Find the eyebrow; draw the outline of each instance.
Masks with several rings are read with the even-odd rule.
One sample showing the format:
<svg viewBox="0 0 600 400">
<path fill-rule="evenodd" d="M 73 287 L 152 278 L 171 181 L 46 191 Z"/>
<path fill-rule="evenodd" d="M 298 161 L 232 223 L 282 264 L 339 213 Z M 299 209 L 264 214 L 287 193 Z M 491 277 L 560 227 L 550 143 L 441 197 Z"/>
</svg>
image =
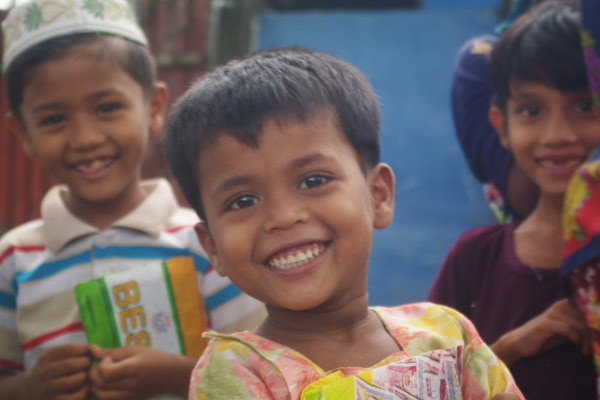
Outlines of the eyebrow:
<svg viewBox="0 0 600 400">
<path fill-rule="evenodd" d="M 301 168 L 314 162 L 324 160 L 334 160 L 334 156 L 326 155 L 320 152 L 316 152 L 299 158 L 292 161 L 289 168 L 292 169 L 296 169 Z"/>
<path fill-rule="evenodd" d="M 97 101 L 105 97 L 109 96 L 113 94 L 118 95 L 123 93 L 118 89 L 108 89 L 106 90 L 102 90 L 98 92 L 93 93 L 87 98 L 93 101 Z M 46 111 L 47 110 L 52 110 L 61 106 L 61 102 L 50 102 L 52 103 L 47 103 L 39 105 L 34 107 L 32 111 L 34 114 Z"/>
<path fill-rule="evenodd" d="M 213 192 L 213 196 L 235 187 L 245 185 L 251 183 L 256 180 L 252 175 L 238 175 L 224 180 L 217 186 Z M 334 157 L 317 152 L 299 158 L 292 161 L 287 169 L 291 170 L 298 169 L 317 161 L 324 160 L 333 160 Z"/>
</svg>

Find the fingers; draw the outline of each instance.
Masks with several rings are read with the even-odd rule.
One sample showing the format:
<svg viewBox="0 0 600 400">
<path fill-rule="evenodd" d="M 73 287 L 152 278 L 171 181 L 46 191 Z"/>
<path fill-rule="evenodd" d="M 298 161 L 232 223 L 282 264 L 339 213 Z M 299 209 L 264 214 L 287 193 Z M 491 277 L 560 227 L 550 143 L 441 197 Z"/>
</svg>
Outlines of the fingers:
<svg viewBox="0 0 600 400">
<path fill-rule="evenodd" d="M 91 368 L 89 375 L 90 380 L 94 386 L 103 390 L 112 389 L 110 390 L 131 389 L 134 380 L 130 378 L 135 375 L 135 367 L 126 362 L 115 362 L 112 358 L 113 356 L 111 352 L 111 355 L 105 357 Z"/>
<path fill-rule="evenodd" d="M 69 343 L 65 344 L 56 346 L 47 349 L 40 354 L 39 360 L 42 362 L 49 362 L 58 361 L 70 358 L 79 357 L 89 357 L 89 346 L 84 343 Z"/>
<path fill-rule="evenodd" d="M 592 354 L 593 350 L 593 342 L 591 329 L 591 325 L 588 322 L 584 310 L 577 306 L 573 301 L 569 301 L 569 312 L 576 318 L 580 321 L 583 326 L 581 329 L 581 338 L 580 342 L 582 353 L 586 355 Z"/>
<path fill-rule="evenodd" d="M 76 391 L 87 385 L 87 381 L 88 377 L 87 371 L 78 372 L 78 373 L 57 377 L 59 378 L 48 379 L 44 380 L 45 383 L 46 391 L 50 393 L 64 393 Z"/>
<path fill-rule="evenodd" d="M 56 394 L 49 397 L 53 400 L 87 400 L 88 396 L 92 389 L 87 385 L 86 385 L 73 392 L 64 393 Z"/>
<path fill-rule="evenodd" d="M 43 380 L 53 379 L 65 376 L 74 375 L 80 373 L 86 373 L 89 369 L 91 365 L 91 360 L 88 354 L 59 360 L 47 361 L 41 360 L 38 363 L 38 367 L 39 373 Z"/>
<path fill-rule="evenodd" d="M 547 328 L 555 334 L 563 336 L 573 343 L 581 346 L 582 350 L 585 354 L 590 354 L 591 350 L 591 336 L 584 315 L 579 308 L 566 298 L 557 302 L 547 310 L 548 317 L 544 328 Z"/>
<path fill-rule="evenodd" d="M 44 393 L 49 397 L 53 399 L 85 399 L 90 390 L 87 383 L 88 373 L 91 363 L 87 345 L 82 343 L 71 343 L 50 348 L 42 352 L 35 366 L 29 373 L 28 379 L 34 391 L 40 391 Z"/>
<path fill-rule="evenodd" d="M 142 351 L 139 347 L 133 346 L 128 346 L 111 349 L 103 349 L 96 345 L 90 346 L 90 351 L 93 357 L 100 360 L 109 357 L 115 362 L 117 362 L 130 357 L 137 354 Z"/>
</svg>

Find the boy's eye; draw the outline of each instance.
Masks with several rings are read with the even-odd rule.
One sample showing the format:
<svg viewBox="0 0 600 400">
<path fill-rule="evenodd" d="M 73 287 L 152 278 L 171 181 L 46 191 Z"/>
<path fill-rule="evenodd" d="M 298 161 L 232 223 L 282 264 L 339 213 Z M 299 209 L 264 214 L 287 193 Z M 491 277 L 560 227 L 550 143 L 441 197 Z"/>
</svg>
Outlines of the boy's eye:
<svg viewBox="0 0 600 400">
<path fill-rule="evenodd" d="M 56 125 L 64 121 L 65 120 L 65 116 L 61 114 L 57 114 L 48 116 L 42 118 L 40 122 L 40 126 Z"/>
<path fill-rule="evenodd" d="M 120 104 L 115 102 L 110 102 L 112 103 L 105 103 L 99 106 L 97 111 L 101 114 L 105 114 L 119 109 L 122 108 Z"/>
<path fill-rule="evenodd" d="M 593 99 L 589 98 L 581 101 L 576 104 L 576 111 L 582 113 L 590 113 L 595 111 L 595 109 Z"/>
<path fill-rule="evenodd" d="M 258 203 L 258 198 L 254 196 L 250 195 L 241 195 L 241 196 L 234 198 L 229 205 L 228 209 L 234 209 L 234 210 L 247 208 Z"/>
<path fill-rule="evenodd" d="M 526 106 L 522 106 L 519 110 L 519 113 L 524 116 L 529 117 L 537 116 L 541 111 L 539 107 L 535 105 L 524 105 Z"/>
<path fill-rule="evenodd" d="M 330 178 L 322 175 L 312 175 L 307 177 L 302 180 L 299 186 L 300 189 L 308 189 L 320 186 L 324 184 L 330 180 Z"/>
</svg>

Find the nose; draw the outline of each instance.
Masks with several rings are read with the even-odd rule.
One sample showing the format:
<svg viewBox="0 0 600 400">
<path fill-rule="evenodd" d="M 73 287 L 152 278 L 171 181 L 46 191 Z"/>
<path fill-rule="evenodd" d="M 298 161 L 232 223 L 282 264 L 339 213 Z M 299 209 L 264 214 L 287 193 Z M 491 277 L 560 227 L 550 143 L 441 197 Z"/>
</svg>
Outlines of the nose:
<svg viewBox="0 0 600 400">
<path fill-rule="evenodd" d="M 548 119 L 543 136 L 543 144 L 550 146 L 561 145 L 573 142 L 577 140 L 577 136 L 574 122 L 567 116 L 562 113 L 557 113 Z"/>
<path fill-rule="evenodd" d="M 264 226 L 265 232 L 271 232 L 281 230 L 289 229 L 308 220 L 309 216 L 309 211 L 306 205 L 298 195 L 287 193 L 283 190 L 278 190 L 277 193 L 272 193 L 269 197 L 265 205 L 265 211 L 266 217 Z"/>
<path fill-rule="evenodd" d="M 80 116 L 73 119 L 72 122 L 70 140 L 70 146 L 73 150 L 82 151 L 93 149 L 101 145 L 106 141 L 106 137 L 99 126 L 96 124 L 89 118 L 85 116 Z"/>
</svg>

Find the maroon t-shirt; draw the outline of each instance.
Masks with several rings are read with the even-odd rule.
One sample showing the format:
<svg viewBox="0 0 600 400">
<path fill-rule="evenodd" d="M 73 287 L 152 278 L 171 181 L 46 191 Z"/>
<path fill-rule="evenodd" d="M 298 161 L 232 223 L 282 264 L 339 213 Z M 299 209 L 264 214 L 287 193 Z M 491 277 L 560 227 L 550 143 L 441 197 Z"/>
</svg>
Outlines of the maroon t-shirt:
<svg viewBox="0 0 600 400">
<path fill-rule="evenodd" d="M 471 319 L 485 342 L 493 344 L 502 334 L 523 324 L 541 313 L 557 300 L 565 297 L 559 278 L 559 270 L 540 269 L 521 263 L 516 256 L 513 241 L 513 233 L 517 223 L 513 223 L 473 229 L 462 235 L 450 250 L 427 296 L 427 300 L 455 308 Z M 543 399 L 564 400 L 583 399 L 596 399 L 596 378 L 592 357 L 583 355 L 578 346 L 568 343 L 534 357 L 518 360 L 510 369 L 517 384 L 528 400 Z"/>
</svg>

